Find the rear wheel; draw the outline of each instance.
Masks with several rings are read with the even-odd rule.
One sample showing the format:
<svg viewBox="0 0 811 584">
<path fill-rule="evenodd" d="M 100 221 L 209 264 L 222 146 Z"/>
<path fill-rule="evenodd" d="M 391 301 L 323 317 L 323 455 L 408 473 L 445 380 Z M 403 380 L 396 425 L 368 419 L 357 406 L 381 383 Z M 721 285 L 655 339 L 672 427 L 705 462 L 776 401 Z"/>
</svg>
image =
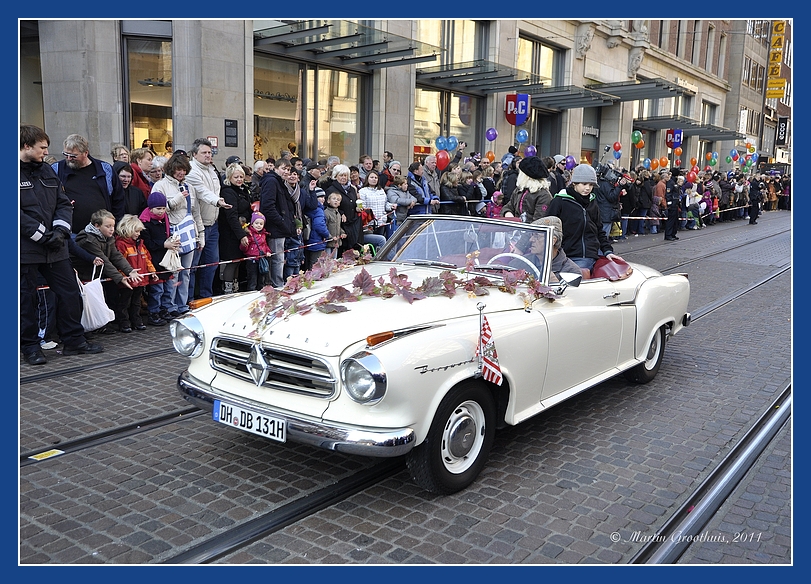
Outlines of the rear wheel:
<svg viewBox="0 0 811 584">
<path fill-rule="evenodd" d="M 450 494 L 466 488 L 474 481 L 484 467 L 494 440 L 495 424 L 495 405 L 489 389 L 482 382 L 472 381 L 460 385 L 449 393 L 440 404 L 425 441 L 409 453 L 406 460 L 412 479 L 421 487 L 430 492 L 440 494 Z"/>
<path fill-rule="evenodd" d="M 644 362 L 625 372 L 625 378 L 634 383 L 644 384 L 649 382 L 654 379 L 657 374 L 662 362 L 665 347 L 666 333 L 666 329 L 663 325 L 654 333 Z"/>
</svg>

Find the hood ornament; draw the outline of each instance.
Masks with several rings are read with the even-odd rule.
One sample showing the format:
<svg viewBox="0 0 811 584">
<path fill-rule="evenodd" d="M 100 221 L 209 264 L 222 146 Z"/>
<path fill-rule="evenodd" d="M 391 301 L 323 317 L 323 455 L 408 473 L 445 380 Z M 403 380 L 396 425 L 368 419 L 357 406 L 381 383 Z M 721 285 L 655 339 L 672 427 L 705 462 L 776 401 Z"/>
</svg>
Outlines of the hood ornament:
<svg viewBox="0 0 811 584">
<path fill-rule="evenodd" d="M 249 373 L 257 386 L 261 387 L 268 378 L 270 367 L 260 343 L 257 343 L 253 345 L 246 365 Z"/>
</svg>

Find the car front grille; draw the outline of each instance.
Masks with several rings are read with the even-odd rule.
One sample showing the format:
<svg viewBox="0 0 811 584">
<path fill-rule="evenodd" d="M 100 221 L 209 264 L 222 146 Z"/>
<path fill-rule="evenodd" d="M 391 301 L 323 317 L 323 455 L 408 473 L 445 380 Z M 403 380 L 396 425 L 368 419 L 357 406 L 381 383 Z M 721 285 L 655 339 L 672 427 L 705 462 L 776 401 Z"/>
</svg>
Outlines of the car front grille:
<svg viewBox="0 0 811 584">
<path fill-rule="evenodd" d="M 289 392 L 323 398 L 330 398 L 336 390 L 337 382 L 327 362 L 320 359 L 283 350 L 277 347 L 263 346 L 263 353 L 269 366 L 267 379 L 262 387 L 274 390 Z M 213 369 L 255 384 L 247 366 L 254 343 L 222 337 L 213 340 L 210 352 L 210 362 Z"/>
</svg>

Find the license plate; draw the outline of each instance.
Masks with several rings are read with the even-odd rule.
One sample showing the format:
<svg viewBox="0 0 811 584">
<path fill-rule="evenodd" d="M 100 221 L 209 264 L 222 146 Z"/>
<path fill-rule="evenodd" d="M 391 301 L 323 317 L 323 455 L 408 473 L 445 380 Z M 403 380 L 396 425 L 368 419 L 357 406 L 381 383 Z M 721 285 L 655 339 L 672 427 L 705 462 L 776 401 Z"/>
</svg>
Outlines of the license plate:
<svg viewBox="0 0 811 584">
<path fill-rule="evenodd" d="M 287 430 L 285 419 L 269 417 L 245 408 L 215 400 L 213 412 L 213 420 L 224 424 L 280 442 L 286 442 Z"/>
</svg>

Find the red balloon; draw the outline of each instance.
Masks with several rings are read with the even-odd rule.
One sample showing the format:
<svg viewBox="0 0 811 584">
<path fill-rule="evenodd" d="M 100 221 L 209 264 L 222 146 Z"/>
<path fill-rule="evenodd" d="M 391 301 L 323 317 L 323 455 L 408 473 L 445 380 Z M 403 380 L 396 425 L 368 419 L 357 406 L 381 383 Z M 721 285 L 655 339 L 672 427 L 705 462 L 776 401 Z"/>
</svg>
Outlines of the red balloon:
<svg viewBox="0 0 811 584">
<path fill-rule="evenodd" d="M 620 151 L 622 147 L 621 143 L 619 142 L 615 142 L 613 145 L 614 152 L 615 151 Z"/>
<path fill-rule="evenodd" d="M 676 167 L 680 167 L 681 165 L 681 160 L 682 159 L 679 158 L 675 159 L 674 164 Z"/>
<path fill-rule="evenodd" d="M 440 171 L 445 170 L 449 163 L 450 159 L 449 153 L 445 150 L 440 150 L 436 153 L 437 167 Z"/>
<path fill-rule="evenodd" d="M 696 165 L 694 163 L 691 169 L 692 172 L 697 173 L 700 171 L 700 168 Z M 695 160 L 694 158 L 693 160 Z"/>
<path fill-rule="evenodd" d="M 697 174 L 698 173 L 690 171 L 692 172 L 688 173 L 687 178 L 688 182 L 695 183 L 697 178 Z"/>
<path fill-rule="evenodd" d="M 707 165 L 706 164 L 704 169 L 705 171 L 709 171 L 711 170 L 711 166 Z"/>
</svg>

